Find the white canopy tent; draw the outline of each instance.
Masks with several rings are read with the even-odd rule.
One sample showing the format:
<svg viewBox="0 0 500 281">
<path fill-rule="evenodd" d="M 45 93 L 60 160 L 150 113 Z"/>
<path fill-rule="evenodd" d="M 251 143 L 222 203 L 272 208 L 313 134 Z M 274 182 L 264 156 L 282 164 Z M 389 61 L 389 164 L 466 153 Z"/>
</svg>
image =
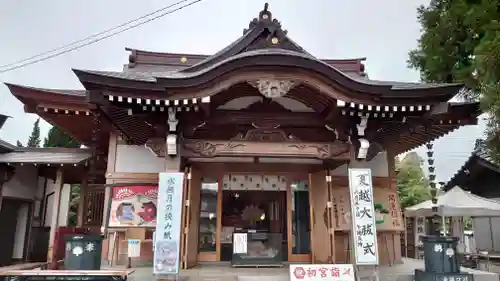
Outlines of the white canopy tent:
<svg viewBox="0 0 500 281">
<path fill-rule="evenodd" d="M 500 217 L 500 201 L 492 200 L 477 196 L 465 191 L 457 186 L 440 196 L 439 195 L 437 203 L 438 209 L 438 214 L 443 217 L 461 217 L 465 216 L 476 217 Z M 405 209 L 405 216 L 410 217 L 429 217 L 434 215 L 432 208 L 433 204 L 431 200 L 426 201 Z"/>
</svg>

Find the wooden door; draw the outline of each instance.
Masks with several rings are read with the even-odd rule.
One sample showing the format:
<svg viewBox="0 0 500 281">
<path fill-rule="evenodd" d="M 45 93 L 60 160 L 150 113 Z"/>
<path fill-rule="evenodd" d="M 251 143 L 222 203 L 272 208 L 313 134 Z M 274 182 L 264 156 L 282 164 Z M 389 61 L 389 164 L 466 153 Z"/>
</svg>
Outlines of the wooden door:
<svg viewBox="0 0 500 281">
<path fill-rule="evenodd" d="M 182 259 L 181 268 L 185 269 L 193 267 L 197 264 L 198 246 L 199 223 L 200 215 L 200 201 L 201 179 L 201 174 L 199 170 L 193 167 L 191 167 L 187 170 L 184 188 L 184 209 L 182 218 L 184 229 L 181 241 L 182 241 L 183 248 L 181 252 Z"/>
<path fill-rule="evenodd" d="M 327 182 L 328 171 L 322 170 L 317 172 L 309 174 L 309 199 L 311 223 L 311 245 L 312 263 L 330 263 L 335 261 L 334 234 L 332 211 L 332 204 L 328 202 L 331 195 L 329 191 L 330 188 Z"/>
</svg>

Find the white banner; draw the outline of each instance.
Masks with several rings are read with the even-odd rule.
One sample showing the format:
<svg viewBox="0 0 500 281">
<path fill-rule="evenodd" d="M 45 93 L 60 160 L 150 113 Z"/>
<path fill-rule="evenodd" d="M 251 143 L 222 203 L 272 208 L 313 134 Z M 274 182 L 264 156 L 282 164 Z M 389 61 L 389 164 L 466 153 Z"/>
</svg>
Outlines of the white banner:
<svg viewBox="0 0 500 281">
<path fill-rule="evenodd" d="M 181 236 L 181 221 L 183 190 L 184 173 L 159 173 L 158 210 L 158 215 L 155 233 L 154 269 L 154 274 L 159 275 L 179 275 L 179 270 L 180 240 Z"/>
<path fill-rule="evenodd" d="M 352 264 L 290 264 L 290 280 L 293 281 L 315 280 L 332 281 L 355 281 L 355 275 L 354 270 Z"/>
<path fill-rule="evenodd" d="M 351 204 L 352 230 L 352 244 L 354 248 L 355 257 L 357 265 L 378 265 L 378 252 L 376 226 L 376 218 L 377 214 L 374 207 L 373 194 L 372 178 L 370 169 L 349 169 L 349 184 Z"/>
<path fill-rule="evenodd" d="M 141 241 L 142 240 L 136 239 L 129 239 L 128 242 L 128 257 L 131 258 L 138 258 L 140 257 Z"/>
</svg>

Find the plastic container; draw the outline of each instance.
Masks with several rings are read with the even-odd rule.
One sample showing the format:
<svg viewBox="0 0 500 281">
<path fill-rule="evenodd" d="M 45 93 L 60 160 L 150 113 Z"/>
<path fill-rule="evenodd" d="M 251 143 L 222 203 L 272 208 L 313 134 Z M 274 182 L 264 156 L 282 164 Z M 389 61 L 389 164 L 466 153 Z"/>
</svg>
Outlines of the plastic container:
<svg viewBox="0 0 500 281">
<path fill-rule="evenodd" d="M 67 270 L 100 270 L 101 264 L 102 245 L 103 237 L 99 235 L 80 235 L 77 234 L 73 235 L 65 235 L 65 251 L 64 268 Z"/>
<path fill-rule="evenodd" d="M 421 240 L 423 244 L 424 253 L 425 271 L 435 273 L 459 273 L 460 269 L 458 257 L 456 249 L 459 238 L 458 237 L 436 236 L 421 236 Z"/>
</svg>

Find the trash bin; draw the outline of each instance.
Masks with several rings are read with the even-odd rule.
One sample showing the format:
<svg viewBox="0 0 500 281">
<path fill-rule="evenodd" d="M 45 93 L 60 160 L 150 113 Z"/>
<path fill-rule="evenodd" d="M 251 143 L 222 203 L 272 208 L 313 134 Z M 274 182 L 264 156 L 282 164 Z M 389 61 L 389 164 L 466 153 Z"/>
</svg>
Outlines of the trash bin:
<svg viewBox="0 0 500 281">
<path fill-rule="evenodd" d="M 421 240 L 423 244 L 424 254 L 425 272 L 442 273 L 459 273 L 460 269 L 459 262 L 456 249 L 459 238 L 458 237 L 436 236 L 421 236 Z"/>
<path fill-rule="evenodd" d="M 74 234 L 65 236 L 65 253 L 64 266 L 66 270 L 100 270 L 101 263 L 102 245 L 103 237 L 99 235 L 83 235 Z"/>
</svg>

